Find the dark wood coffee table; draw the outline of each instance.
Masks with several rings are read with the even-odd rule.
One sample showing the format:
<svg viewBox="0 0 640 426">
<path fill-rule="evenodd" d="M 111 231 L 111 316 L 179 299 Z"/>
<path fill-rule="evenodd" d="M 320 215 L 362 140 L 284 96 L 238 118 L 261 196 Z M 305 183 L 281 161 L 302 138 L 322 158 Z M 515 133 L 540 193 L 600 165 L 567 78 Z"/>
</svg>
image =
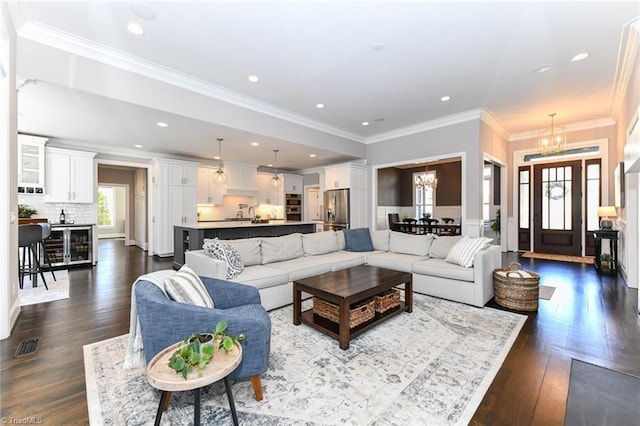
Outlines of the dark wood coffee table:
<svg viewBox="0 0 640 426">
<path fill-rule="evenodd" d="M 379 323 L 405 311 L 412 312 L 412 274 L 366 265 L 363 265 L 347 269 L 336 271 L 298 280 L 293 282 L 293 324 L 299 326 L 302 322 L 338 340 L 341 349 L 348 350 L 350 340 Z M 404 284 L 405 300 L 398 306 L 382 313 L 376 313 L 374 318 L 353 328 L 349 328 L 350 318 L 350 306 L 381 293 L 396 286 Z M 313 313 L 313 308 L 301 313 L 301 295 L 303 291 L 339 306 L 339 323 L 334 322 Z"/>
</svg>

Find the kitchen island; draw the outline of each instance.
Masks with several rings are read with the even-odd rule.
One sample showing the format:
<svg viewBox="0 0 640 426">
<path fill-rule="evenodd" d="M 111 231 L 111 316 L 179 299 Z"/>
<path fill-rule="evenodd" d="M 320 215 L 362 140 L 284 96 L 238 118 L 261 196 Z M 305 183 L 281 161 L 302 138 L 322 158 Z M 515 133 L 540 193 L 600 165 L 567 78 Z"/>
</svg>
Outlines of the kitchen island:
<svg viewBox="0 0 640 426">
<path fill-rule="evenodd" d="M 272 237 L 298 233 L 313 233 L 323 230 L 323 222 L 315 221 L 297 221 L 273 220 L 255 223 L 249 220 L 240 221 L 215 221 L 176 225 L 174 227 L 174 256 L 173 267 L 179 269 L 184 263 L 184 253 L 188 250 L 201 250 L 205 239 L 216 238 L 221 240 L 234 239 L 242 239 L 258 237 Z"/>
</svg>

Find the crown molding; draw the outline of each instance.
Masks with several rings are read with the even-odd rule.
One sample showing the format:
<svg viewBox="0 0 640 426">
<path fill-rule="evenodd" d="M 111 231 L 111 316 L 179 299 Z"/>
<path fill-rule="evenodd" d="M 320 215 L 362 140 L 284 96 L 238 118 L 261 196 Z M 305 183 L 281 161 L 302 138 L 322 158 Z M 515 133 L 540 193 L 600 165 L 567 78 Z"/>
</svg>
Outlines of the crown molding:
<svg viewBox="0 0 640 426">
<path fill-rule="evenodd" d="M 318 122 L 307 117 L 222 87 L 175 70 L 86 39 L 54 28 L 38 22 L 29 22 L 18 29 L 18 37 L 29 40 L 114 67 L 206 96 L 221 101 L 325 133 L 357 142 L 365 143 L 367 138 L 323 123 Z"/>
<path fill-rule="evenodd" d="M 619 111 L 624 99 L 632 75 L 635 71 L 634 66 L 640 47 L 640 18 L 636 18 L 626 25 L 623 31 L 618 54 L 618 58 L 611 103 L 611 111 L 614 115 Z"/>
<path fill-rule="evenodd" d="M 485 122 L 489 126 L 496 132 L 506 140 L 509 140 L 510 135 L 506 129 L 502 122 L 491 110 L 487 108 L 483 108 L 480 119 Z"/>
<path fill-rule="evenodd" d="M 587 130 L 605 127 L 614 126 L 617 122 L 612 118 L 603 118 L 599 119 L 567 124 L 557 127 L 564 127 L 567 133 L 585 130 Z M 514 134 L 509 137 L 508 141 L 511 142 L 529 139 L 533 139 L 538 138 L 539 132 L 538 130 L 533 130 L 531 131 L 523 132 Z"/>
<path fill-rule="evenodd" d="M 366 143 L 371 144 L 407 136 L 428 131 L 447 126 L 482 118 L 482 115 L 485 110 L 484 108 L 459 113 L 424 122 L 387 132 L 377 134 L 367 138 Z"/>
</svg>

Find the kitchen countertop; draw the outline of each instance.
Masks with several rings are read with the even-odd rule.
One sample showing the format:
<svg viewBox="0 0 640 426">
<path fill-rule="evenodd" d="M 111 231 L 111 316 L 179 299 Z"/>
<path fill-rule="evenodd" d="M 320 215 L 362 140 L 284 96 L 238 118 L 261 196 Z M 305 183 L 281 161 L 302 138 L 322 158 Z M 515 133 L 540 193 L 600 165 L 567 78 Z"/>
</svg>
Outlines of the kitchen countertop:
<svg viewBox="0 0 640 426">
<path fill-rule="evenodd" d="M 322 221 L 297 221 L 275 220 L 271 220 L 267 223 L 253 223 L 247 220 L 241 221 L 226 221 L 204 222 L 177 224 L 174 226 L 179 227 L 193 229 L 204 229 L 227 228 L 274 226 L 289 226 L 294 225 L 317 224 L 322 224 Z"/>
<path fill-rule="evenodd" d="M 93 226 L 96 224 L 94 223 L 67 223 L 63 224 L 57 223 L 51 223 L 51 227 L 80 227 Z"/>
</svg>

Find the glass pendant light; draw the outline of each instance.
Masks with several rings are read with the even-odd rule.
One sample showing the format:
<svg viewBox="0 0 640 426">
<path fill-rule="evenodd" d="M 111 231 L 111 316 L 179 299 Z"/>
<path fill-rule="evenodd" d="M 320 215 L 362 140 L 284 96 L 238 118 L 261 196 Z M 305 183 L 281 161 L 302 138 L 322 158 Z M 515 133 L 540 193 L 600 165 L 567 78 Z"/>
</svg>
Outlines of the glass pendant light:
<svg viewBox="0 0 640 426">
<path fill-rule="evenodd" d="M 214 182 L 219 185 L 222 185 L 226 183 L 227 179 L 227 174 L 223 171 L 224 164 L 222 160 L 221 151 L 221 142 L 224 140 L 221 138 L 217 138 L 217 139 L 219 146 L 219 166 L 217 170 L 215 172 L 213 176 Z"/>
<path fill-rule="evenodd" d="M 273 149 L 274 155 L 274 162 L 275 170 L 274 174 L 271 179 L 271 186 L 276 188 L 280 188 L 282 185 L 282 179 L 278 176 L 277 163 L 277 155 L 279 151 L 280 150 L 276 149 L 274 151 Z"/>
</svg>

